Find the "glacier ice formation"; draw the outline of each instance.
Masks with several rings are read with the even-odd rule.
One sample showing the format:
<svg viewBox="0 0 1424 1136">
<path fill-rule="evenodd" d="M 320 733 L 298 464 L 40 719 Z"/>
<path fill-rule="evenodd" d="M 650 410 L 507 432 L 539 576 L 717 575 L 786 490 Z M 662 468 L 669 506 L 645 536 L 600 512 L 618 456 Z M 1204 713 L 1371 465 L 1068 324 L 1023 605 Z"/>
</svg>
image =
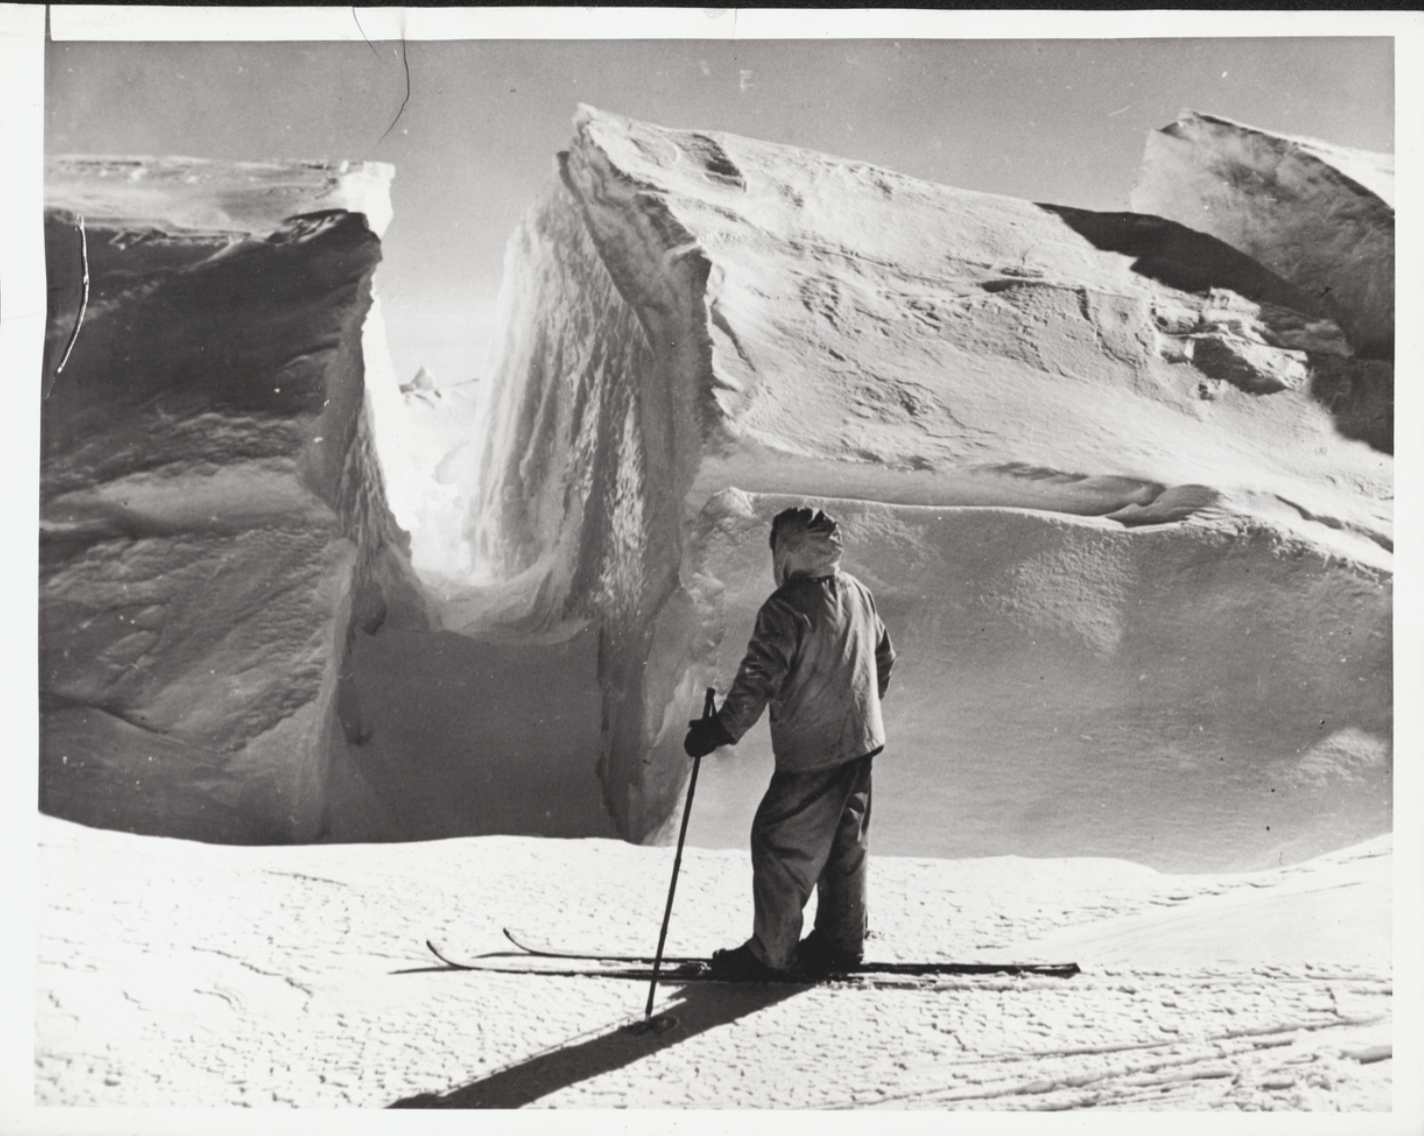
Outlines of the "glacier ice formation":
<svg viewBox="0 0 1424 1136">
<path fill-rule="evenodd" d="M 495 370 L 470 417 L 476 433 L 403 469 L 396 526 L 361 405 L 360 334 L 376 250 L 352 210 L 311 208 L 312 185 L 273 222 L 241 218 L 200 249 L 171 222 L 112 225 L 104 247 L 144 248 L 143 270 L 94 287 L 89 329 L 45 405 L 45 807 L 83 820 L 134 825 L 94 807 L 84 778 L 123 787 L 151 761 L 177 771 L 153 805 L 126 789 L 104 798 L 149 817 L 190 815 L 170 832 L 219 839 L 408 838 L 497 831 L 660 839 L 674 822 L 686 768 L 680 737 L 706 683 L 725 686 L 770 578 L 763 524 L 786 502 L 822 502 L 847 523 L 849 567 L 873 585 L 903 654 L 889 706 L 880 848 L 939 854 L 1099 854 L 1202 867 L 1309 855 L 1389 828 L 1392 469 L 1387 361 L 1362 359 L 1318 295 L 1224 240 L 1160 215 L 1079 211 L 933 185 L 876 167 L 729 135 L 661 128 L 582 107 L 571 145 L 507 246 Z M 709 762 L 694 839 L 736 844 L 770 757 L 756 730 L 735 753 Z M 288 340 L 258 359 L 241 347 L 272 314 L 252 298 L 280 256 L 294 257 Z M 52 190 L 52 260 L 71 258 L 77 206 Z M 149 309 L 183 317 L 164 335 L 124 339 L 116 326 Z M 52 316 L 51 355 L 59 354 L 73 311 L 73 272 Z M 238 270 L 230 311 L 195 286 Z"/>
<path fill-rule="evenodd" d="M 1020 762 L 1009 736 L 1055 712 L 1036 692 L 1100 707 L 1176 698 L 1200 713 L 1225 753 L 1258 745 L 1253 722 L 1289 722 L 1272 751 L 1296 742 L 1304 721 L 1388 736 L 1391 458 L 1350 434 L 1311 388 L 1319 374 L 1351 364 L 1349 343 L 1312 297 L 1223 242 L 1163 218 L 1039 205 L 923 183 L 879 168 L 728 135 L 668 130 L 583 107 L 556 176 L 509 243 L 501 325 L 505 341 L 464 483 L 478 488 L 462 531 L 444 535 L 499 585 L 447 608 L 447 619 L 472 630 L 494 624 L 547 634 L 560 625 L 597 625 L 604 722 L 600 771 L 609 808 L 625 836 L 652 839 L 669 821 L 684 773 L 679 736 L 705 682 L 727 680 L 769 573 L 756 540 L 728 562 L 728 491 L 755 517 L 790 499 L 817 499 L 850 516 L 872 507 L 893 529 L 928 533 L 899 545 L 901 562 L 883 556 L 878 524 L 852 559 L 892 598 L 907 639 L 930 638 L 908 653 L 891 715 L 908 746 L 940 748 L 952 769 L 956 724 L 967 714 L 1005 772 L 986 791 L 1006 793 Z M 980 554 L 955 566 L 931 536 L 933 514 Z M 1020 651 L 1012 685 L 983 686 Z M 753 739 L 736 760 L 765 764 L 764 744 Z M 1378 768 L 1365 821 L 1380 823 Z M 1166 793 L 1152 819 L 1172 828 Z M 1244 654 L 1235 637 L 1245 623 L 1255 637 Z M 943 576 L 915 574 L 920 562 L 941 563 Z M 1348 618 L 1323 597 L 1349 595 Z M 1214 601 L 1206 581 L 1232 579 Z M 1333 649 L 1347 625 L 1351 650 Z M 1260 770 L 1275 757 L 1240 758 Z"/>
<path fill-rule="evenodd" d="M 389 166 L 60 158 L 47 166 L 46 241 L 51 290 L 41 425 L 41 807 L 62 817 L 145 832 L 231 841 L 312 840 L 326 832 L 336 798 L 359 810 L 365 792 L 345 767 L 338 694 L 352 627 L 379 625 L 392 605 L 421 610 L 419 586 L 404 567 L 403 539 L 386 510 L 363 405 L 360 342 L 388 199 Z"/>
</svg>

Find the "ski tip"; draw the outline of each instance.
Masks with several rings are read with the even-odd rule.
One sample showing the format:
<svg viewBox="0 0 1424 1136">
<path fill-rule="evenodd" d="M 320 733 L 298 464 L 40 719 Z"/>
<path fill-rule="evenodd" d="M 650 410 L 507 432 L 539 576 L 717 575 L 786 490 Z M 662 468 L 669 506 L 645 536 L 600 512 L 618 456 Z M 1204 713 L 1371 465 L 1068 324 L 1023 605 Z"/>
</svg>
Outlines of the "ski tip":
<svg viewBox="0 0 1424 1136">
<path fill-rule="evenodd" d="M 441 951 L 432 941 L 427 939 L 426 944 L 427 948 L 436 959 L 449 968 L 459 970 L 472 969 L 454 962 L 445 956 Z"/>
</svg>

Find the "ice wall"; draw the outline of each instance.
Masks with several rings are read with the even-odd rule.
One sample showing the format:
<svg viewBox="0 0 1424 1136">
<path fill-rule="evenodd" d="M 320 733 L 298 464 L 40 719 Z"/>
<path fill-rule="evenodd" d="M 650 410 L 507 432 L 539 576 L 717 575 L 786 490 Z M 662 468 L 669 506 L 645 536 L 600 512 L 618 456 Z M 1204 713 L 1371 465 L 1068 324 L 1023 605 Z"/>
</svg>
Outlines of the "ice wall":
<svg viewBox="0 0 1424 1136">
<path fill-rule="evenodd" d="M 659 839 L 673 825 L 687 766 L 679 742 L 708 682 L 725 689 L 770 579 L 764 524 L 783 504 L 822 501 L 848 525 L 848 565 L 874 587 L 903 655 L 886 716 L 892 744 L 880 766 L 882 851 L 1119 855 L 1175 869 L 1276 862 L 1373 836 L 1389 826 L 1393 383 L 1388 360 L 1360 358 L 1322 300 L 1219 239 L 1163 217 L 1034 204 L 927 184 L 863 164 L 721 134 L 664 129 L 581 108 L 570 148 L 508 245 L 496 371 L 459 415 L 479 430 L 467 439 L 431 398 L 416 422 L 385 362 L 372 286 L 388 170 L 347 165 L 60 159 L 48 171 L 51 306 L 42 430 L 42 808 L 65 817 L 140 831 L 234 841 L 423 838 L 490 832 Z M 763 730 L 706 764 L 694 839 L 740 846 L 770 763 Z M 397 517 L 421 526 L 417 583 Z"/>
<path fill-rule="evenodd" d="M 461 489 L 437 455 L 469 435 L 468 421 L 449 421 L 458 398 L 405 407 L 386 352 L 374 279 L 392 169 L 379 165 L 80 158 L 55 160 L 46 174 L 50 321 L 44 377 L 41 566 L 41 809 L 73 820 L 148 833 L 229 842 L 414 839 L 486 833 L 613 836 L 596 771 L 601 724 L 597 631 L 570 627 L 540 639 L 480 639 L 441 628 L 437 594 L 415 576 L 399 521 L 459 531 Z M 437 566 L 468 579 L 469 561 Z"/>
<path fill-rule="evenodd" d="M 930 185 L 874 167 L 727 135 L 661 129 L 583 107 L 557 177 L 509 245 L 501 360 L 489 392 L 476 503 L 460 536 L 494 584 L 446 609 L 447 626 L 551 636 L 567 625 L 598 627 L 603 714 L 600 773 L 609 810 L 625 836 L 651 839 L 669 822 L 686 769 L 679 742 L 705 681 L 725 687 L 752 608 L 718 606 L 732 588 L 771 589 L 755 558 L 714 569 L 708 559 L 727 516 L 710 502 L 734 487 L 754 502 L 791 496 L 875 503 L 892 514 L 931 507 L 953 516 L 957 541 L 996 548 L 1000 570 L 990 583 L 915 575 L 935 546 L 896 545 L 904 562 L 877 562 L 877 585 L 913 575 L 922 585 L 894 614 L 926 670 L 890 713 L 890 729 L 913 751 L 954 730 L 955 705 L 941 695 L 997 661 L 996 635 L 973 633 L 960 617 L 965 588 L 1002 588 L 985 626 L 1024 604 L 1046 604 L 1045 625 L 1084 624 L 1053 648 L 1054 704 L 1118 705 L 1096 685 L 1103 653 L 1151 653 L 1156 628 L 1171 625 L 1191 675 L 1172 703 L 1187 718 L 1210 711 L 1215 752 L 1245 761 L 1257 739 L 1247 728 L 1266 688 L 1207 684 L 1223 643 L 1194 631 L 1205 586 L 1125 590 L 1118 570 L 1068 552 L 1052 573 L 1073 583 L 1051 602 L 1033 597 L 1066 517 L 1113 538 L 1112 563 L 1151 576 L 1162 539 L 1207 582 L 1234 564 L 1260 563 L 1229 617 L 1265 630 L 1288 609 L 1310 643 L 1340 624 L 1331 588 L 1360 591 L 1352 616 L 1368 644 L 1346 686 L 1371 707 L 1387 706 L 1392 463 L 1348 341 L 1313 297 L 1220 240 L 1158 217 L 1040 205 Z M 1009 759 L 1051 714 L 1042 700 L 1023 698 L 978 737 L 981 760 Z M 1299 725 L 1316 715 L 1315 686 L 1271 684 L 1272 713 Z M 1332 583 L 1322 593 L 1305 574 L 1272 575 L 1267 564 L 1306 555 Z M 1366 750 L 1388 754 L 1386 716 L 1369 712 Z M 1002 510 L 1031 510 L 1007 546 Z M 1037 640 L 1028 634 L 1019 665 L 1031 668 Z"/>
<path fill-rule="evenodd" d="M 475 578 L 496 581 L 492 587 L 446 604 L 447 626 L 475 636 L 503 627 L 527 638 L 564 635 L 560 629 L 592 624 L 598 628 L 598 676 L 603 692 L 601 737 L 595 754 L 605 802 L 622 832 L 642 837 L 648 830 L 644 760 L 651 714 L 661 714 L 675 677 L 647 670 L 656 618 L 676 589 L 682 514 L 700 453 L 693 377 L 706 370 L 707 339 L 700 302 L 704 261 L 669 249 L 680 242 L 665 211 L 619 213 L 588 190 L 606 176 L 593 155 L 563 154 L 559 177 L 510 241 L 499 322 L 504 339 L 482 419 L 489 424 L 482 445 L 469 449 L 462 481 L 479 489 L 452 558 L 471 557 Z"/>
<path fill-rule="evenodd" d="M 48 165 L 46 231 L 50 297 L 42 418 L 40 585 L 41 808 L 57 816 L 141 832 L 243 842 L 302 840 L 377 829 L 381 808 L 346 758 L 347 733 L 358 728 L 348 691 L 352 633 L 421 616 L 423 601 L 404 564 L 404 538 L 388 512 L 365 413 L 362 337 L 392 170 L 385 166 L 69 158 Z"/>
</svg>

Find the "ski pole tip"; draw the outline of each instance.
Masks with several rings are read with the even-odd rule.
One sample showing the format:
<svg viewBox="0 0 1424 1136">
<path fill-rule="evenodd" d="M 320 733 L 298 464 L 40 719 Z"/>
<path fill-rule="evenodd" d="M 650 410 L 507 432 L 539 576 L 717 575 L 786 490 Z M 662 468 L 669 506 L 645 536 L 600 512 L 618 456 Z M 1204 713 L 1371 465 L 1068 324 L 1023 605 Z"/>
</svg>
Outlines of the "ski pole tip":
<svg viewBox="0 0 1424 1136">
<path fill-rule="evenodd" d="M 645 1035 L 660 1034 L 674 1028 L 679 1024 L 679 1020 L 676 1016 L 668 1014 L 651 1015 L 622 1027 L 623 1031 L 635 1035 Z"/>
</svg>

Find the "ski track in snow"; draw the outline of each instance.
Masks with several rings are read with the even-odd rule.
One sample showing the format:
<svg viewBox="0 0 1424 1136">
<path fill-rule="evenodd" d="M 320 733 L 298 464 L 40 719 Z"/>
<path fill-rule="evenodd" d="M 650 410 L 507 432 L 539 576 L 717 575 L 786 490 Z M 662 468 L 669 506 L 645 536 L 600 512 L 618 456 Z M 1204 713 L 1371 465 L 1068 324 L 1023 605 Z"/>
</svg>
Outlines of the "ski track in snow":
<svg viewBox="0 0 1424 1136">
<path fill-rule="evenodd" d="M 41 817 L 35 1104 L 41 1106 L 303 1107 L 776 1108 L 1371 1110 L 1390 1107 L 1392 970 L 1368 941 L 1388 920 L 1389 837 L 1292 868 L 1242 875 L 1167 876 L 1123 861 L 998 859 L 955 861 L 878 857 L 873 868 L 871 957 L 895 960 L 1033 959 L 1039 936 L 1098 934 L 1100 942 L 1140 943 L 1142 920 L 1182 928 L 1179 964 L 1075 957 L 1085 972 L 1074 979 L 983 977 L 912 981 L 891 977 L 815 987 L 661 983 L 657 1008 L 678 1022 L 659 1034 L 620 1029 L 641 1019 L 646 986 L 628 981 L 463 973 L 434 965 L 423 944 L 430 937 L 463 957 L 512 949 L 499 930 L 509 924 L 540 940 L 613 951 L 647 951 L 656 937 L 673 851 L 607 841 L 488 837 L 408 844 L 238 848 L 126 835 Z M 686 851 L 666 953 L 704 955 L 751 924 L 746 854 L 690 849 Z M 1249 912 L 1248 897 L 1340 895 L 1343 872 L 1373 904 L 1378 926 L 1353 925 L 1355 951 L 1331 939 L 1283 945 L 1241 916 L 1191 920 L 1200 904 Z M 1139 937 L 1111 937 L 1119 921 Z"/>
</svg>

